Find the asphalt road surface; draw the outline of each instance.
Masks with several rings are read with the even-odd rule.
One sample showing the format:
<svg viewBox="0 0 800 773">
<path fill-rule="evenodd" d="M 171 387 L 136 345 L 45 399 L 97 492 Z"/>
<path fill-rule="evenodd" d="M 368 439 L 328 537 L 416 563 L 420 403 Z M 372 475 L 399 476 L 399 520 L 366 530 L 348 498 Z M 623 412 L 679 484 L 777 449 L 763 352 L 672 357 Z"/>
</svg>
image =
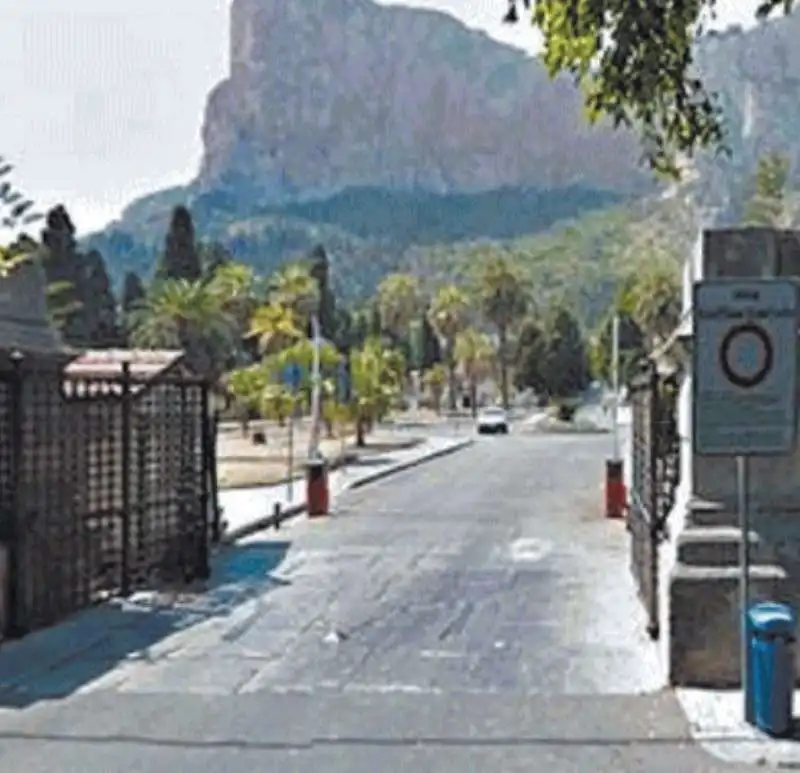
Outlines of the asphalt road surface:
<svg viewBox="0 0 800 773">
<path fill-rule="evenodd" d="M 607 436 L 519 434 L 478 440 L 471 448 L 342 497 L 334 517 L 260 535 L 220 557 L 217 587 L 172 612 L 175 633 L 118 665 L 111 643 L 86 653 L 48 681 L 28 684 L 27 700 L 7 698 L 0 712 L 0 772 L 159 773 L 245 771 L 325 773 L 431 772 L 694 773 L 738 770 L 712 759 L 692 744 L 675 698 L 663 688 L 655 653 L 643 634 L 643 617 L 629 580 L 625 528 L 601 518 L 600 483 Z M 66 697 L 55 697 L 82 680 L 82 689 Z"/>
</svg>

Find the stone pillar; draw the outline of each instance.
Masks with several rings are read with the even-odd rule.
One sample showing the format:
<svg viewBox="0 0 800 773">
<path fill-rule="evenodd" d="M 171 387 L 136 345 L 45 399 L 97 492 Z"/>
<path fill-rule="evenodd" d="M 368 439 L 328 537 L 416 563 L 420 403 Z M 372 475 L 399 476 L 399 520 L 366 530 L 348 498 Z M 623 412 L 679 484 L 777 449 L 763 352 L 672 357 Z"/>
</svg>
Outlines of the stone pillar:
<svg viewBox="0 0 800 773">
<path fill-rule="evenodd" d="M 735 460 L 692 454 L 691 375 L 689 371 L 681 394 L 679 424 L 688 432 L 683 442 L 687 460 L 682 459 L 684 500 L 671 518 L 670 527 L 676 546 L 668 583 L 667 624 L 661 627 L 667 638 L 669 677 L 672 684 L 719 687 L 740 685 L 739 643 L 740 625 L 738 586 L 740 575 L 738 567 L 739 533 L 737 525 Z M 769 599 L 800 604 L 800 449 L 787 456 L 752 460 L 751 473 L 752 532 L 750 536 L 752 563 L 751 586 L 754 601 Z M 701 276 L 751 278 L 800 275 L 800 241 L 798 233 L 751 228 L 704 232 Z"/>
</svg>

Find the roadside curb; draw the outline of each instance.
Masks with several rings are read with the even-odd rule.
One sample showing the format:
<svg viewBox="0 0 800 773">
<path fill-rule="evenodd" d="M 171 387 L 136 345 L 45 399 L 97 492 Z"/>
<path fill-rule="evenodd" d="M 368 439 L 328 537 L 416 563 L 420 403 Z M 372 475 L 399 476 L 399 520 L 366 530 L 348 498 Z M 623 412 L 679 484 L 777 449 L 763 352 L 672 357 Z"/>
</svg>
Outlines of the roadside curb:
<svg viewBox="0 0 800 773">
<path fill-rule="evenodd" d="M 357 479 L 343 488 L 343 491 L 357 489 L 366 485 L 377 481 L 394 474 L 407 470 L 425 463 L 451 454 L 464 449 L 474 443 L 474 438 L 468 438 L 452 445 L 432 452 L 424 456 L 394 465 L 382 470 L 375 471 Z"/>
<path fill-rule="evenodd" d="M 421 465 L 430 461 L 450 455 L 470 446 L 474 443 L 474 438 L 467 438 L 444 448 L 439 449 L 414 459 L 388 466 L 386 469 L 375 471 L 346 484 L 337 492 L 336 496 L 340 495 L 346 491 L 357 489 L 390 476 Z M 260 531 L 271 528 L 279 529 L 281 524 L 306 512 L 307 508 L 306 502 L 302 502 L 288 507 L 279 509 L 258 519 L 226 532 L 220 539 L 220 545 L 231 545 L 242 539 Z"/>
</svg>

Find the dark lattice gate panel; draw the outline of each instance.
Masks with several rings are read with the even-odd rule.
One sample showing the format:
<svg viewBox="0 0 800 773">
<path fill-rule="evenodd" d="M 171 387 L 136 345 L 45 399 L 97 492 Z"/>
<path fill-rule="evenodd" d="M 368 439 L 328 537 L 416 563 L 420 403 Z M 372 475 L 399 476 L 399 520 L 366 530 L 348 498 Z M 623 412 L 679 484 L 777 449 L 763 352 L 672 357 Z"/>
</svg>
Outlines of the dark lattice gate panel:
<svg viewBox="0 0 800 773">
<path fill-rule="evenodd" d="M 0 377 L 0 482 L 4 533 L 11 566 L 5 634 L 11 636 L 49 625 L 92 604 L 154 582 L 190 580 L 208 575 L 209 503 L 209 404 L 206 384 L 179 368 L 180 353 L 139 353 L 120 351 L 84 355 L 64 371 L 59 367 L 26 367 L 24 361 Z"/>
</svg>

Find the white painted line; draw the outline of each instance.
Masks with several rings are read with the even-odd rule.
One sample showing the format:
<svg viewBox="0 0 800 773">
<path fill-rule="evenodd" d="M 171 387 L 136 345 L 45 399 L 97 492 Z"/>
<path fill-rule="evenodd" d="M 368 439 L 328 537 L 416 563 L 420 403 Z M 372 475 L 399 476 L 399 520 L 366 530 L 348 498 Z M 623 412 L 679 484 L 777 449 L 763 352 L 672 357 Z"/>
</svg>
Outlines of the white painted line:
<svg viewBox="0 0 800 773">
<path fill-rule="evenodd" d="M 517 562 L 536 562 L 541 560 L 547 555 L 552 552 L 553 544 L 549 541 L 536 538 L 519 538 L 510 545 L 510 556 L 512 561 Z"/>
<path fill-rule="evenodd" d="M 455 651 L 437 650 L 422 650 L 420 653 L 420 657 L 428 659 L 460 659 L 465 657 L 464 653 Z"/>
<path fill-rule="evenodd" d="M 437 688 L 408 684 L 373 684 L 351 683 L 344 686 L 344 692 L 350 692 L 374 694 L 394 694 L 439 695 L 444 694 L 442 690 Z"/>
</svg>

